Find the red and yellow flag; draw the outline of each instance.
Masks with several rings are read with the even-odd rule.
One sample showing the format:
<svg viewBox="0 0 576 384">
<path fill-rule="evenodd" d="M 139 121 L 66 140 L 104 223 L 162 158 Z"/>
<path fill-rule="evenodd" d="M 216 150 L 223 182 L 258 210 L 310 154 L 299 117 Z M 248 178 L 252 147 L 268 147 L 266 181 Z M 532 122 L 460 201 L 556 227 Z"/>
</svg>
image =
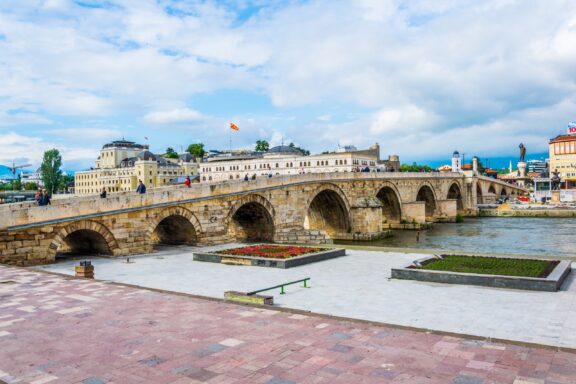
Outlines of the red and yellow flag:
<svg viewBox="0 0 576 384">
<path fill-rule="evenodd" d="M 238 126 L 231 122 L 230 123 L 230 128 L 233 130 L 238 131 L 240 130 Z"/>
</svg>

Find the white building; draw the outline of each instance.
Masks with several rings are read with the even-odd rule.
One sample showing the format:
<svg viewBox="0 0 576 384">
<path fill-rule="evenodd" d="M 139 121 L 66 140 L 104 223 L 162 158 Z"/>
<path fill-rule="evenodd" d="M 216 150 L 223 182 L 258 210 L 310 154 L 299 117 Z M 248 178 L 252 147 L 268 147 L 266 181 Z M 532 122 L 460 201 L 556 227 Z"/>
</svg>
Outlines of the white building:
<svg viewBox="0 0 576 384">
<path fill-rule="evenodd" d="M 200 164 L 199 171 L 201 182 L 220 181 L 259 177 L 308 173 L 352 172 L 369 171 L 373 172 L 378 170 L 399 171 L 399 161 L 397 156 L 390 156 L 389 161 L 380 161 L 380 146 L 376 144 L 366 150 L 342 151 L 306 156 L 297 148 L 290 146 L 277 146 L 264 153 L 254 153 L 243 155 L 229 154 L 208 158 L 206 162 Z"/>
<path fill-rule="evenodd" d="M 41 177 L 41 171 L 39 167 L 35 172 L 29 173 L 21 173 L 21 181 L 22 185 L 29 183 L 34 183 L 38 185 L 38 186 L 43 188 L 44 184 Z"/>
</svg>

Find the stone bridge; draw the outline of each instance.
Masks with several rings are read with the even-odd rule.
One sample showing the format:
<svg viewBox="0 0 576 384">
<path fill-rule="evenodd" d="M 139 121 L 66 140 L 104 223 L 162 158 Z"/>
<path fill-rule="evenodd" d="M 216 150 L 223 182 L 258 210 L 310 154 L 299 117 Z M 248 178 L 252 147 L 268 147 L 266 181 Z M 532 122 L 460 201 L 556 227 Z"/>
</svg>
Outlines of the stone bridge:
<svg viewBox="0 0 576 384">
<path fill-rule="evenodd" d="M 476 215 L 477 203 L 485 203 L 499 196 L 518 194 L 525 190 L 489 178 L 469 177 L 461 173 L 334 173 L 279 176 L 248 181 L 234 181 L 210 184 L 195 184 L 191 187 L 169 187 L 150 190 L 148 194 L 138 195 L 131 192 L 112 194 L 105 200 L 96 196 L 76 197 L 54 200 L 51 206 L 39 207 L 30 202 L 0 206 L 0 263 L 27 265 L 53 262 L 58 254 L 96 254 L 119 256 L 151 252 L 155 244 L 212 244 L 245 240 L 287 243 L 326 243 L 336 239 L 369 239 L 377 237 L 386 229 L 402 226 L 407 223 L 444 222 L 454 221 L 458 213 L 465 215 Z"/>
</svg>

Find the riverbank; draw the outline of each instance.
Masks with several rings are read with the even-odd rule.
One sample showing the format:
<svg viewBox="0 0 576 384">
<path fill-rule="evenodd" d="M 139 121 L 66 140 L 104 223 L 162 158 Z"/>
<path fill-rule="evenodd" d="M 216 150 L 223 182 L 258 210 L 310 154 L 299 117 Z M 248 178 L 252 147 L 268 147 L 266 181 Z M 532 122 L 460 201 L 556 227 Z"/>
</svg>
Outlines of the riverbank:
<svg viewBox="0 0 576 384">
<path fill-rule="evenodd" d="M 489 208 L 491 209 L 479 208 L 477 215 L 479 217 L 523 217 L 546 218 L 576 218 L 576 209 L 560 209 L 556 208 L 546 209 L 499 209 Z"/>
</svg>

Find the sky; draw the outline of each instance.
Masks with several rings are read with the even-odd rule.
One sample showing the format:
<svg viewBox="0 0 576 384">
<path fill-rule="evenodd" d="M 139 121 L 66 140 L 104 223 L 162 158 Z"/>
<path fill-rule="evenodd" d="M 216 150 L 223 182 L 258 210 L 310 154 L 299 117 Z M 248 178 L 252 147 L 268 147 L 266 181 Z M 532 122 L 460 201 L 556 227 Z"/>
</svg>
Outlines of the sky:
<svg viewBox="0 0 576 384">
<path fill-rule="evenodd" d="M 531 154 L 547 152 L 548 139 L 565 132 L 568 121 L 576 120 L 576 0 L 364 0 L 348 1 L 260 0 L 216 1 L 170 0 L 0 0 L 0 164 L 23 163 L 39 164 L 44 150 L 55 147 L 61 151 L 67 169 L 82 169 L 92 166 L 100 148 L 108 141 L 124 138 L 149 145 L 154 152 L 163 153 L 167 146 L 179 150 L 200 141 L 209 149 L 235 148 L 250 148 L 260 138 L 275 144 L 292 142 L 315 153 L 335 149 L 340 145 L 354 145 L 362 149 L 378 141 L 383 155 L 398 154 L 403 162 L 449 160 L 454 150 L 482 157 L 516 156 L 521 141 Z M 227 128 L 230 120 L 241 128 L 237 133 Z"/>
</svg>

